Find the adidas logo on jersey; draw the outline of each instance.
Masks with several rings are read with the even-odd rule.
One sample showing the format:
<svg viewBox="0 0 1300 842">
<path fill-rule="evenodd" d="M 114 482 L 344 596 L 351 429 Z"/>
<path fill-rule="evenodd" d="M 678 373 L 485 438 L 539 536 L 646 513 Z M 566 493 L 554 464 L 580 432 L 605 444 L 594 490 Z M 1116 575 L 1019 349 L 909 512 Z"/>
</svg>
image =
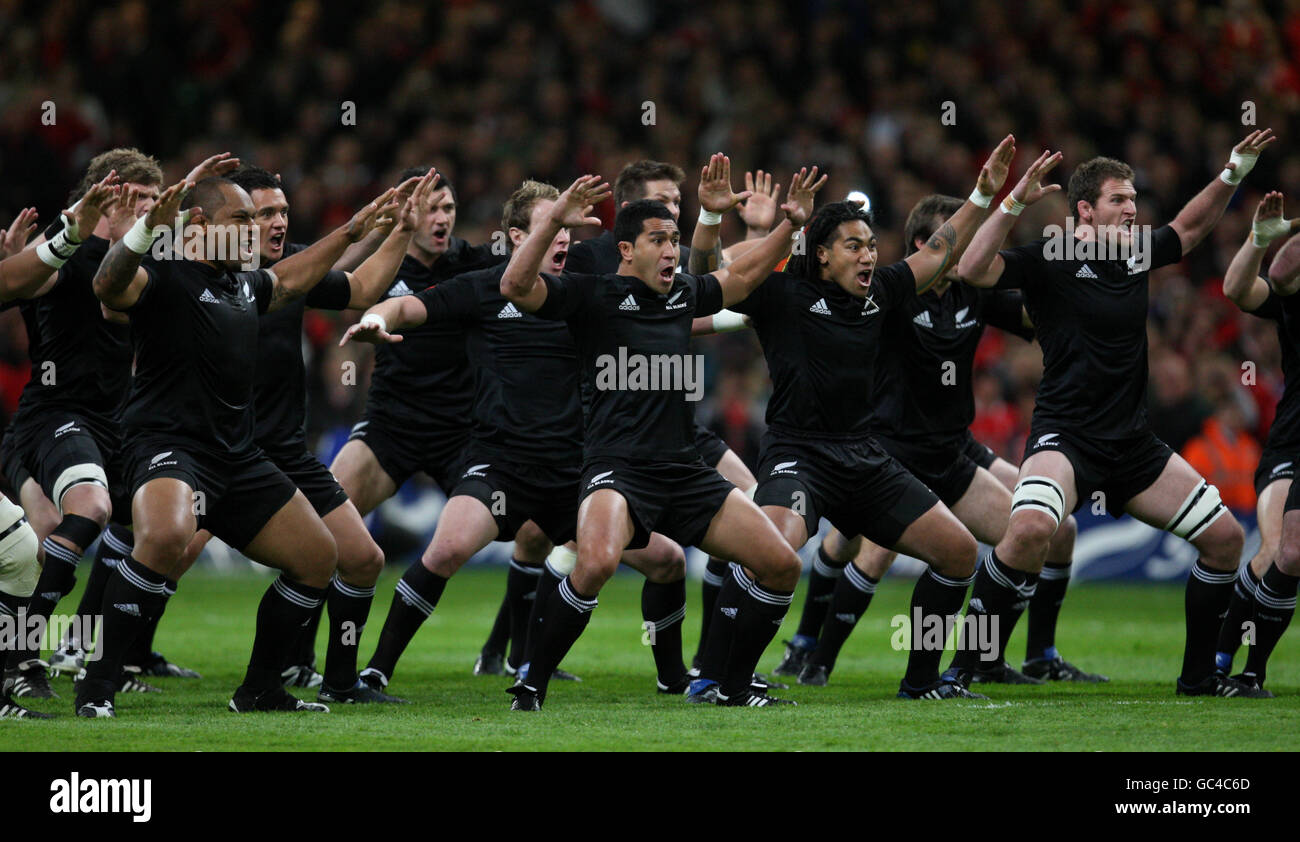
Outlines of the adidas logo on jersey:
<svg viewBox="0 0 1300 842">
<path fill-rule="evenodd" d="M 522 318 L 523 314 L 517 309 L 513 303 L 508 302 L 497 315 L 497 319 Z"/>
<path fill-rule="evenodd" d="M 726 616 L 731 619 L 735 619 L 738 609 L 735 607 L 724 607 L 720 609 L 722 613 Z"/>
<path fill-rule="evenodd" d="M 220 300 L 213 295 L 206 287 L 203 292 L 199 297 L 199 301 L 205 303 L 215 303 L 219 304 Z"/>
<path fill-rule="evenodd" d="M 1096 273 L 1091 269 L 1089 265 L 1085 263 L 1076 273 L 1075 277 L 1078 278 L 1097 279 L 1098 277 Z"/>
<path fill-rule="evenodd" d="M 399 280 L 388 290 L 387 297 L 396 297 L 410 295 L 414 293 L 404 281 Z"/>
<path fill-rule="evenodd" d="M 831 311 L 826 304 L 825 299 L 821 298 L 809 308 L 809 312 L 825 315 L 831 315 Z"/>
<path fill-rule="evenodd" d="M 619 305 L 618 309 L 624 311 L 639 311 L 640 308 L 633 295 L 629 294 Z"/>
<path fill-rule="evenodd" d="M 925 311 L 914 317 L 912 321 L 916 324 L 928 328 L 933 328 L 933 323 L 929 311 Z"/>
<path fill-rule="evenodd" d="M 137 617 L 142 616 L 139 605 L 134 603 L 128 603 L 124 604 L 114 604 L 113 607 L 126 614 Z"/>
</svg>

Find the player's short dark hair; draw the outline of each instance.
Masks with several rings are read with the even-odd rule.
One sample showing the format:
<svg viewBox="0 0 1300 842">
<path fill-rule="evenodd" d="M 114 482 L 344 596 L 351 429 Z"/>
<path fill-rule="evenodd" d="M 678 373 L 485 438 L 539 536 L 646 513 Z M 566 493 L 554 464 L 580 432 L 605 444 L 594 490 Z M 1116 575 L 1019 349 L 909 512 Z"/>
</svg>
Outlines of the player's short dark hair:
<svg viewBox="0 0 1300 842">
<path fill-rule="evenodd" d="M 230 178 L 215 176 L 200 180 L 190 191 L 182 202 L 181 209 L 200 208 L 206 216 L 211 217 L 227 202 L 224 189 L 225 185 L 238 186 Z"/>
<path fill-rule="evenodd" d="M 432 167 L 430 166 L 413 166 L 405 169 L 398 175 L 397 186 L 412 178 L 421 178 L 425 176 Z M 435 190 L 447 189 L 455 202 L 456 198 L 456 193 L 451 183 L 445 174 L 438 172 L 439 180 Z"/>
<path fill-rule="evenodd" d="M 1078 220 L 1078 202 L 1085 201 L 1095 206 L 1100 196 L 1102 185 L 1107 179 L 1133 180 L 1135 176 L 1133 169 L 1127 164 L 1116 159 L 1105 157 L 1096 157 L 1079 165 L 1074 171 L 1068 183 L 1068 199 L 1073 217 Z"/>
<path fill-rule="evenodd" d="M 530 231 L 531 215 L 538 201 L 558 199 L 560 194 L 557 188 L 549 184 L 533 180 L 525 180 L 521 185 L 507 200 L 503 208 L 502 221 L 502 230 L 508 233 L 512 227 L 526 231 Z"/>
<path fill-rule="evenodd" d="M 282 185 L 278 177 L 274 174 L 263 168 L 252 165 L 243 165 L 227 176 L 228 180 L 242 188 L 251 195 L 253 190 L 262 189 L 281 189 Z"/>
<path fill-rule="evenodd" d="M 615 207 L 621 208 L 625 202 L 633 202 L 646 197 L 645 184 L 650 181 L 671 180 L 678 186 L 685 180 L 685 172 L 679 167 L 669 163 L 647 160 L 642 160 L 627 164 L 618 175 L 614 188 Z"/>
<path fill-rule="evenodd" d="M 70 205 L 81 199 L 92 186 L 105 178 L 111 171 L 115 171 L 121 183 L 134 183 L 148 185 L 161 185 L 163 181 L 163 174 L 158 160 L 132 147 L 119 147 L 102 153 L 92 158 L 82 179 L 69 195 L 68 204 Z"/>
<path fill-rule="evenodd" d="M 803 233 L 803 253 L 793 255 L 787 263 L 786 272 L 813 280 L 819 280 L 819 265 L 816 259 L 816 247 L 831 244 L 839 226 L 845 222 L 862 221 L 870 227 L 874 227 L 874 216 L 855 202 L 841 201 L 828 204 L 816 211 L 805 227 Z"/>
<path fill-rule="evenodd" d="M 638 199 L 619 209 L 616 216 L 613 231 L 615 243 L 626 242 L 634 243 L 643 230 L 643 222 L 648 219 L 661 219 L 674 221 L 672 214 L 662 202 L 646 199 Z"/>
<path fill-rule="evenodd" d="M 910 255 L 919 250 L 915 245 L 916 240 L 927 241 L 945 220 L 956 212 L 965 203 L 961 198 L 939 194 L 932 194 L 919 201 L 910 212 L 905 223 L 904 232 L 906 255 Z"/>
</svg>

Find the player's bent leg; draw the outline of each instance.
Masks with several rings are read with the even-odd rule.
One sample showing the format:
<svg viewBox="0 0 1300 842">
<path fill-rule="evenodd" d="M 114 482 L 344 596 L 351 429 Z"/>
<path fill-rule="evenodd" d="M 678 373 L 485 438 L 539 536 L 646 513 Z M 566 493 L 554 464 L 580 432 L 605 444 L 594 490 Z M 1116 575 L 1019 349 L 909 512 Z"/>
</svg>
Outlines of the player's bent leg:
<svg viewBox="0 0 1300 842">
<path fill-rule="evenodd" d="M 21 508 L 0 494 L 0 617 L 15 618 L 34 590 L 40 573 L 37 555 L 39 543 Z M 0 718 L 52 718 L 52 715 L 31 710 L 15 702 L 12 694 L 15 689 L 9 681 L 5 681 L 0 687 Z"/>
<path fill-rule="evenodd" d="M 346 443 L 331 463 L 330 469 L 361 516 L 367 515 L 397 491 L 397 486 L 380 465 L 373 451 L 363 441 L 354 439 Z"/>
<path fill-rule="evenodd" d="M 1012 494 L 991 472 L 983 468 L 977 468 L 970 484 L 962 495 L 951 507 L 952 512 L 979 542 L 995 546 L 1005 534 L 1010 517 Z"/>
<path fill-rule="evenodd" d="M 818 643 L 818 639 L 826 622 L 835 591 L 846 567 L 858 553 L 862 545 L 861 535 L 849 540 L 833 527 L 819 547 L 813 560 L 805 598 L 796 632 L 785 644 L 785 651 L 782 660 L 773 671 L 775 675 L 800 676 Z"/>
<path fill-rule="evenodd" d="M 1020 477 L 1020 471 L 1017 466 L 1006 460 L 999 457 L 986 469 L 1009 491 L 1013 491 Z"/>
<path fill-rule="evenodd" d="M 554 545 L 534 521 L 528 520 L 517 528 L 506 578 L 506 589 L 489 635 L 482 647 L 473 669 L 474 675 L 489 675 L 516 674 L 525 658 L 528 622 L 545 560 Z"/>
<path fill-rule="evenodd" d="M 709 557 L 701 586 L 701 629 L 699 643 L 693 661 L 693 671 L 697 674 L 703 662 L 705 649 L 716 612 L 717 600 L 728 574 L 728 563 L 725 559 Z M 748 493 L 755 488 L 757 482 L 751 471 L 734 451 L 726 449 L 714 467 L 719 473 L 739 489 Z"/>
<path fill-rule="evenodd" d="M 411 565 L 399 580 L 374 653 L 360 677 L 376 689 L 386 687 L 403 652 L 422 624 L 434 611 L 450 578 L 473 555 L 497 537 L 499 528 L 488 507 L 474 497 L 460 493 L 449 500 L 440 515 L 434 536 L 418 562 Z"/>
<path fill-rule="evenodd" d="M 823 686 L 827 684 L 841 650 L 857 623 L 868 609 L 878 584 L 897 556 L 896 552 L 859 536 L 848 542 L 836 531 L 831 532 L 848 548 L 857 548 L 851 563 L 845 566 L 833 589 L 815 647 L 800 672 L 798 680 L 801 685 Z"/>
<path fill-rule="evenodd" d="M 35 478 L 27 477 L 19 491 L 19 502 L 40 542 L 45 540 L 60 522 L 61 516 L 57 507 L 46 496 Z"/>
<path fill-rule="evenodd" d="M 753 474 L 736 453 L 728 448 L 715 467 L 721 475 L 742 491 L 746 491 L 756 485 L 757 481 Z"/>
<path fill-rule="evenodd" d="M 1292 487 L 1287 497 L 1276 561 L 1266 569 L 1255 592 L 1253 620 L 1255 627 L 1255 640 L 1250 649 L 1244 674 L 1232 677 L 1263 693 L 1262 686 L 1266 678 L 1267 663 L 1274 649 L 1294 616 L 1297 598 L 1297 586 L 1300 582 L 1300 495 Z"/>
<path fill-rule="evenodd" d="M 656 664 L 657 688 L 660 693 L 680 695 L 688 689 L 689 681 L 682 654 L 682 627 L 686 612 L 686 564 L 684 550 L 674 541 L 658 533 L 652 533 L 646 549 L 624 552 L 622 562 L 642 573 L 647 578 L 642 589 L 641 605 L 645 635 L 643 639 L 649 643 Z"/>
<path fill-rule="evenodd" d="M 1228 609 L 1220 628 L 1215 658 L 1217 670 L 1230 674 L 1236 651 L 1247 639 L 1253 615 L 1256 609 L 1255 596 L 1260 580 L 1277 557 L 1281 537 L 1284 508 L 1292 482 L 1288 477 L 1272 481 L 1261 490 L 1257 502 L 1257 524 L 1260 537 L 1260 547 L 1248 564 L 1241 567 L 1236 578 Z"/>
</svg>

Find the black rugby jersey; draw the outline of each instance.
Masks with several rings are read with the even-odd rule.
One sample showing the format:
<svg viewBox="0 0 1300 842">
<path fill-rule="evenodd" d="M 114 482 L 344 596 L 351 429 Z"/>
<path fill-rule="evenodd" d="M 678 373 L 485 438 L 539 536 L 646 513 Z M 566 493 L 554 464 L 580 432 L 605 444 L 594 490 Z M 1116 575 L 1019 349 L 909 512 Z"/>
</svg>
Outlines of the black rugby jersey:
<svg viewBox="0 0 1300 842">
<path fill-rule="evenodd" d="M 267 270 L 237 273 L 189 260 L 155 261 L 147 256 L 140 265 L 150 277 L 137 302 L 129 309 L 136 360 L 135 376 L 121 417 L 125 436 L 142 433 L 184 436 L 186 443 L 218 456 L 244 456 L 255 451 L 252 408 L 260 314 L 267 312 L 274 284 Z"/>
<path fill-rule="evenodd" d="M 578 355 L 568 328 L 563 322 L 544 319 L 522 311 L 500 293 L 500 282 L 507 264 L 464 274 L 416 294 L 426 308 L 429 321 L 450 321 L 464 325 L 475 378 L 472 437 L 475 450 L 505 461 L 548 465 L 577 466 L 582 459 L 583 417 L 578 388 Z"/>
<path fill-rule="evenodd" d="M 306 306 L 334 310 L 346 310 L 352 292 L 345 272 L 329 271 L 307 295 L 261 317 L 258 334 L 256 376 L 254 384 L 255 438 L 257 444 L 269 453 L 301 452 L 306 446 L 305 420 L 307 395 L 305 367 L 302 350 L 302 323 Z M 284 250 L 282 260 L 307 248 L 304 244 L 290 244 Z"/>
<path fill-rule="evenodd" d="M 473 394 L 473 376 L 468 364 L 463 326 L 452 322 L 430 323 L 407 332 L 402 343 L 378 346 L 366 410 L 371 419 L 377 416 L 392 420 L 399 427 L 409 425 L 426 431 L 431 428 L 461 431 L 470 423 Z M 491 246 L 471 246 L 465 241 L 452 236 L 447 250 L 430 268 L 407 254 L 385 298 L 415 294 L 459 274 L 504 262 L 508 256 L 493 254 Z"/>
<path fill-rule="evenodd" d="M 972 373 L 976 351 L 986 324 L 1031 340 L 1034 332 L 1022 325 L 1022 295 L 1016 291 L 979 289 L 954 282 L 941 297 L 932 292 L 905 298 L 900 306 L 886 312 L 872 400 L 872 429 L 892 438 L 930 438 L 962 434 L 974 420 L 975 412 Z"/>
<path fill-rule="evenodd" d="M 1267 438 L 1266 447 L 1271 449 L 1290 450 L 1300 449 L 1300 353 L 1297 349 L 1297 343 L 1300 339 L 1300 295 L 1280 296 L 1270 290 L 1268 297 L 1256 310 L 1250 311 L 1252 315 L 1271 320 L 1276 323 L 1282 359 L 1282 369 L 1284 377 L 1284 392 L 1279 401 Z"/>
<path fill-rule="evenodd" d="M 1046 258 L 1047 238 L 1000 252 L 1006 265 L 996 287 L 1022 289 L 1030 317 L 1043 350 L 1044 372 L 1038 390 L 1033 422 L 1036 430 L 1058 429 L 1091 439 L 1116 440 L 1148 430 L 1146 398 L 1148 372 L 1147 321 L 1149 271 L 1182 260 L 1182 244 L 1176 232 L 1167 224 L 1153 231 L 1146 268 L 1131 260 Z"/>
<path fill-rule="evenodd" d="M 590 410 L 585 418 L 584 455 L 587 461 L 604 457 L 655 462 L 693 462 L 699 459 L 694 442 L 694 399 L 703 396 L 703 359 L 689 353 L 692 318 L 714 314 L 723 307 L 722 289 L 714 275 L 697 276 L 677 274 L 667 295 L 661 295 L 633 276 L 577 274 L 566 271 L 557 276 L 541 274 L 549 292 L 546 300 L 536 315 L 543 319 L 566 319 L 578 351 L 582 378 L 592 385 Z"/>
<path fill-rule="evenodd" d="M 887 315 L 915 296 L 915 280 L 909 265 L 901 261 L 874 270 L 867 299 L 854 297 L 831 281 L 812 281 L 783 272 L 773 273 L 750 297 L 729 309 L 751 316 L 768 364 L 773 390 L 766 414 L 767 425 L 775 432 L 803 437 L 852 438 L 866 436 L 871 430 L 871 405 L 879 354 L 891 352 L 881 347 Z"/>
</svg>

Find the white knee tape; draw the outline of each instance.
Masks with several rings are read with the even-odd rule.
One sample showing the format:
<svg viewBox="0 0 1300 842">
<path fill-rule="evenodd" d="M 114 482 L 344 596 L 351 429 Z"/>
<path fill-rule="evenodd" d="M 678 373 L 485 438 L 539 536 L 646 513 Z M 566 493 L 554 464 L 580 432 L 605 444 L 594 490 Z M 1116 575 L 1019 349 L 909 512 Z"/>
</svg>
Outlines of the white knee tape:
<svg viewBox="0 0 1300 842">
<path fill-rule="evenodd" d="M 546 559 L 546 565 L 557 575 L 561 577 L 568 576 L 573 570 L 576 565 L 577 553 L 563 545 L 556 545 Z"/>
<path fill-rule="evenodd" d="M 0 495 L 0 590 L 19 597 L 28 597 L 34 592 L 40 572 L 37 556 L 39 543 L 36 535 L 26 520 L 23 510 Z"/>
<path fill-rule="evenodd" d="M 752 501 L 754 500 L 758 484 L 756 483 L 745 490 L 745 496 Z"/>
<path fill-rule="evenodd" d="M 1065 515 L 1065 504 L 1063 490 L 1059 483 L 1049 477 L 1041 476 L 1028 476 L 1018 482 L 1013 493 L 1012 506 L 1011 511 L 1013 515 L 1018 510 L 1031 510 L 1040 511 L 1052 517 L 1058 527 Z"/>
<path fill-rule="evenodd" d="M 1193 540 L 1203 532 L 1220 516 L 1227 511 L 1221 500 L 1218 489 L 1202 480 L 1193 492 L 1185 499 L 1175 515 L 1166 526 L 1165 530 L 1187 540 Z"/>
<path fill-rule="evenodd" d="M 54 501 L 63 515 L 62 502 L 62 497 L 72 486 L 83 483 L 93 483 L 108 489 L 108 480 L 104 469 L 99 464 L 87 463 L 73 466 L 66 469 L 60 474 L 53 487 Z"/>
</svg>

